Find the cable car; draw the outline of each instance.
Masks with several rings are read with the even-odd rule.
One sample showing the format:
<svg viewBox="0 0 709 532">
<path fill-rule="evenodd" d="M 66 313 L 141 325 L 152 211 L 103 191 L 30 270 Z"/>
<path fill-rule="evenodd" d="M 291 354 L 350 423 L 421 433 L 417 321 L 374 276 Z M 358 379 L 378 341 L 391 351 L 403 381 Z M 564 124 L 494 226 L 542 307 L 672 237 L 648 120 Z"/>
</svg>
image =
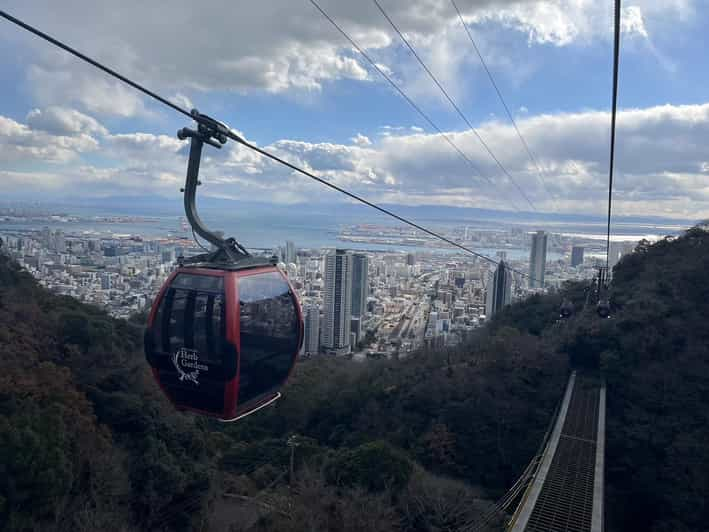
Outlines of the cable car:
<svg viewBox="0 0 709 532">
<path fill-rule="evenodd" d="M 206 143 L 220 147 L 211 137 L 219 138 L 214 131 L 201 125 L 197 132 L 184 128 L 178 135 L 182 138 L 191 137 L 190 157 L 185 188 L 185 211 L 193 230 L 213 245 L 214 251 L 187 259 L 181 258 L 179 266 L 165 282 L 152 306 L 145 335 L 145 354 L 154 376 L 163 391 L 177 408 L 216 417 L 224 421 L 234 421 L 270 404 L 280 397 L 280 389 L 291 372 L 303 342 L 303 320 L 301 308 L 295 292 L 282 272 L 276 267 L 275 258 L 254 257 L 232 238 L 224 239 L 206 228 L 196 212 L 195 199 L 202 145 Z"/>
<path fill-rule="evenodd" d="M 564 299 L 560 307 L 560 318 L 564 319 L 568 319 L 573 313 L 574 309 L 573 305 L 568 299 Z"/>
<path fill-rule="evenodd" d="M 608 299 L 600 299 L 597 305 L 597 311 L 598 315 L 602 318 L 609 318 L 611 313 L 611 308 L 610 303 Z"/>
<path fill-rule="evenodd" d="M 602 318 L 609 318 L 611 314 L 611 308 L 610 301 L 608 297 L 609 271 L 607 267 L 599 267 L 597 282 L 597 287 L 598 301 L 596 310 L 598 315 Z"/>
</svg>

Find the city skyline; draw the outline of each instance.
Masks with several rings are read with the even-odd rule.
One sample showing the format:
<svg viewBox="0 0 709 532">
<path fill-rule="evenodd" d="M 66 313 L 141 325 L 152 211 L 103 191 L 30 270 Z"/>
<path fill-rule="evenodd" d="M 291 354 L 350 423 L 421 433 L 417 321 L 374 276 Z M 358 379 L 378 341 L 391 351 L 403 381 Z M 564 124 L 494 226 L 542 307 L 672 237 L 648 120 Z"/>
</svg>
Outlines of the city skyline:
<svg viewBox="0 0 709 532">
<path fill-rule="evenodd" d="M 302 354 L 335 353 L 357 356 L 401 356 L 423 346 L 455 345 L 481 324 L 483 315 L 490 315 L 490 298 L 494 283 L 496 265 L 465 254 L 437 248 L 362 250 L 333 247 L 301 247 L 297 240 L 285 240 L 273 248 L 258 251 L 276 258 L 301 300 L 305 322 L 305 343 Z M 101 306 L 115 316 L 126 318 L 147 308 L 167 275 L 176 268 L 178 257 L 193 255 L 202 251 L 187 231 L 179 227 L 168 235 L 156 236 L 122 233 L 85 232 L 80 218 L 70 218 L 60 224 L 61 229 L 42 225 L 42 220 L 51 220 L 54 215 L 47 213 L 23 224 L 0 226 L 0 236 L 5 242 L 4 250 L 13 256 L 44 285 L 56 292 Z M 509 288 L 511 301 L 527 296 L 527 283 L 523 278 L 511 275 L 512 269 L 527 269 L 533 233 L 517 228 L 491 230 L 466 226 L 451 227 L 446 234 L 469 245 L 473 242 L 498 250 L 488 252 L 508 265 L 506 278 L 514 280 L 515 286 L 504 285 L 501 299 L 505 305 Z M 550 233 L 547 237 L 551 255 L 547 255 L 545 285 L 550 289 L 557 289 L 567 280 L 588 279 L 594 275 L 598 258 L 589 255 L 583 263 L 573 268 L 570 263 L 579 238 Z M 412 238 L 409 229 L 364 224 L 342 230 L 340 237 L 346 241 L 352 238 L 372 247 L 369 239 L 393 241 Z M 329 348 L 327 322 L 335 314 L 326 312 L 328 302 L 333 301 L 339 296 L 338 348 Z M 345 261 L 345 276 L 340 266 L 339 290 L 328 290 L 328 263 L 339 254 Z M 118 229 L 135 219 L 111 215 L 112 226 Z M 515 246 L 526 246 L 525 253 L 515 252 Z M 20 221 L 22 213 L 16 212 L 14 222 Z M 629 250 L 627 242 L 621 249 Z"/>
</svg>

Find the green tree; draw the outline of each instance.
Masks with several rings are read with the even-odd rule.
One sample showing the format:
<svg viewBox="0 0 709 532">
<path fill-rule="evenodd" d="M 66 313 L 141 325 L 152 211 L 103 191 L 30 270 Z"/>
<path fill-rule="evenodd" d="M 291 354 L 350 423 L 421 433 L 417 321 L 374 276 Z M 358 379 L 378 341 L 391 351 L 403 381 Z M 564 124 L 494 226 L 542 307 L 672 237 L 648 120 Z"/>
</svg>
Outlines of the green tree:
<svg viewBox="0 0 709 532">
<path fill-rule="evenodd" d="M 337 485 L 354 486 L 359 486 L 373 492 L 389 489 L 396 493 L 406 485 L 411 475 L 413 468 L 409 460 L 401 453 L 382 440 L 361 445 L 353 449 L 343 449 L 336 452 L 326 465 L 326 473 L 328 481 Z"/>
</svg>

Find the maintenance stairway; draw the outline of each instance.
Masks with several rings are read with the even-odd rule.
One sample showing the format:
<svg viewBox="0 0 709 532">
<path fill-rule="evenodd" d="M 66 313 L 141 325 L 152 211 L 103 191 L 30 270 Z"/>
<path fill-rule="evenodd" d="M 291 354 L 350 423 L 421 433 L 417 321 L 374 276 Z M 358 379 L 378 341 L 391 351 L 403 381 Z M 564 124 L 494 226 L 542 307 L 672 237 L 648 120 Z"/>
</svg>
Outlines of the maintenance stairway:
<svg viewBox="0 0 709 532">
<path fill-rule="evenodd" d="M 554 427 L 533 480 L 529 485 L 508 527 L 508 532 L 601 532 L 603 528 L 603 492 L 605 425 L 605 386 L 593 378 L 580 376 L 573 372 L 569 379 L 563 401 Z"/>
</svg>

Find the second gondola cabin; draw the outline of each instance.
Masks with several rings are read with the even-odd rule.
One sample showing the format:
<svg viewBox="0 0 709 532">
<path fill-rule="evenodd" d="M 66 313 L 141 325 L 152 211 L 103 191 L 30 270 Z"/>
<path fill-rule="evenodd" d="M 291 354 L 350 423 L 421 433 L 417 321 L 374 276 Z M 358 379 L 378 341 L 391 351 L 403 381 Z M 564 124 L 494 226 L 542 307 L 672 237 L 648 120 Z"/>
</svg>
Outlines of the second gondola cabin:
<svg viewBox="0 0 709 532">
<path fill-rule="evenodd" d="M 154 375 L 166 395 L 180 409 L 206 414 L 227 421 L 236 420 L 274 401 L 293 367 L 303 339 L 302 313 L 294 291 L 281 271 L 268 262 L 251 257 L 229 267 L 204 265 L 180 268 L 169 277 L 153 304 L 146 333 L 146 354 Z"/>
</svg>

